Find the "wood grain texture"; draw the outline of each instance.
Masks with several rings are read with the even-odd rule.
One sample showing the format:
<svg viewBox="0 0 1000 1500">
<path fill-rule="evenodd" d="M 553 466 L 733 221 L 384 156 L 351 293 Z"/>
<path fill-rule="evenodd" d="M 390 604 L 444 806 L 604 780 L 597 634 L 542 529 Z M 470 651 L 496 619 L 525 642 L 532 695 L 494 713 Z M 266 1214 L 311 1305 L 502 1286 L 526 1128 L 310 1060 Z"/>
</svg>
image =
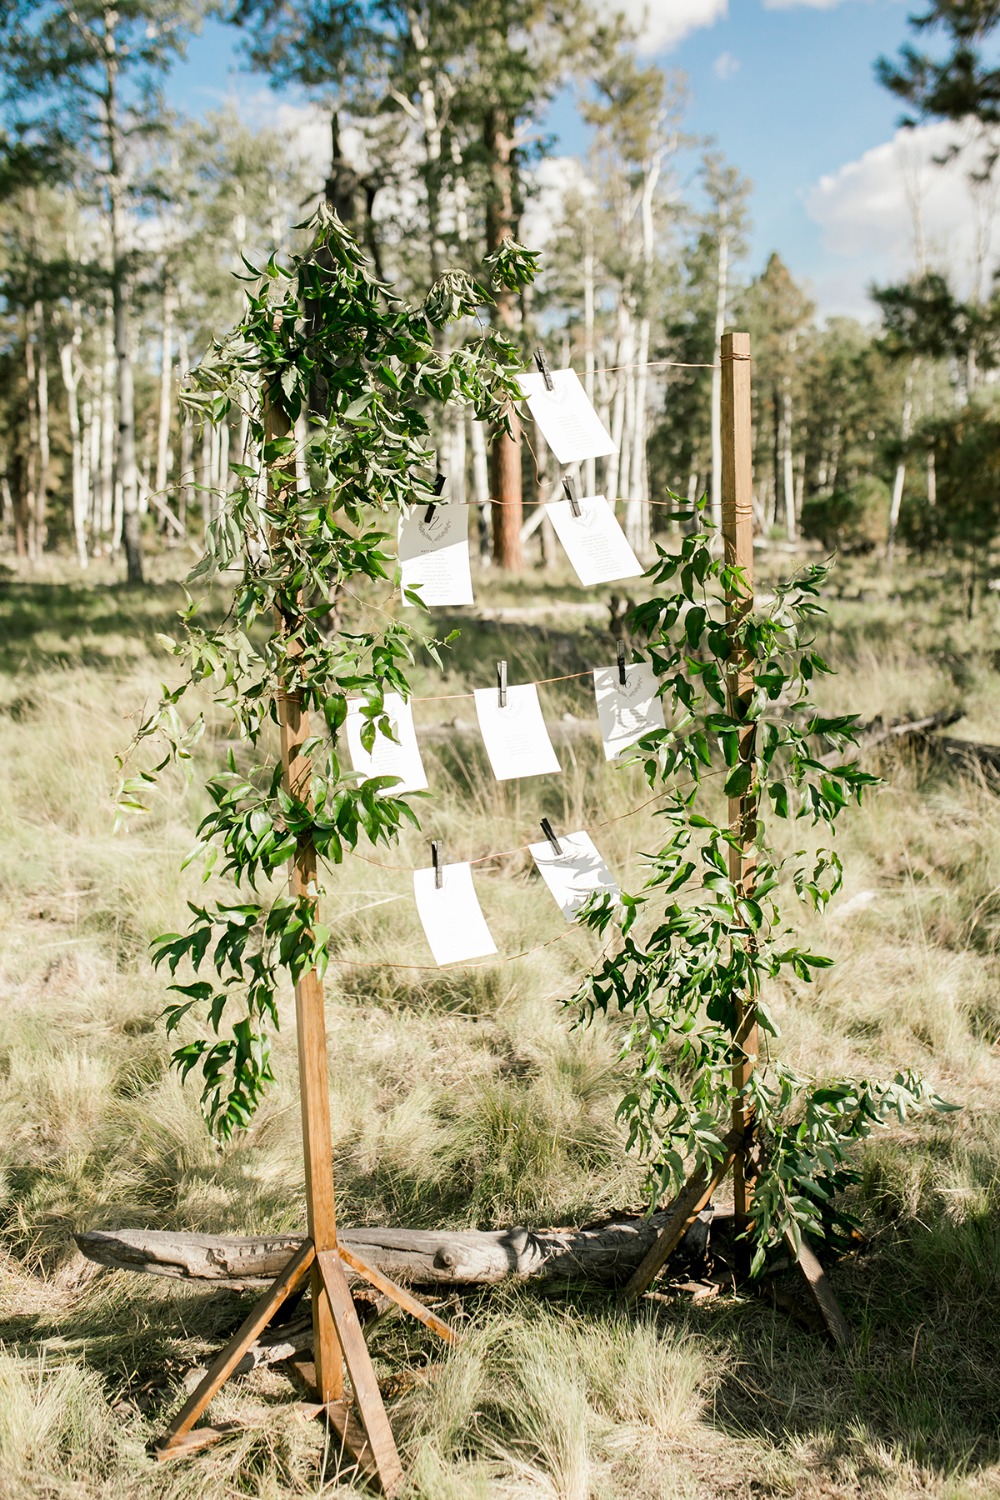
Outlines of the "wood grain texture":
<svg viewBox="0 0 1000 1500">
<path fill-rule="evenodd" d="M 733 719 L 745 720 L 753 688 L 753 661 L 735 637 L 740 624 L 754 607 L 753 509 L 753 466 L 750 335 L 734 332 L 723 335 L 721 351 L 722 377 L 722 517 L 725 563 L 742 571 L 742 580 L 727 591 L 726 614 L 732 640 L 727 686 L 728 711 Z M 729 827 L 738 844 L 728 849 L 729 877 L 740 895 L 753 896 L 755 875 L 754 833 L 757 815 L 757 798 L 745 795 L 729 798 Z M 734 1101 L 732 1125 L 743 1145 L 733 1163 L 736 1233 L 743 1234 L 752 1219 L 752 1114 L 742 1099 Z M 760 1041 L 752 994 L 737 1000 L 734 1042 L 733 1088 L 739 1092 L 746 1088 L 755 1066 Z M 748 723 L 739 736 L 739 762 L 753 765 L 756 750 L 754 725 Z M 737 1240 L 739 1269 L 748 1272 L 751 1248 L 746 1240 Z"/>
<path fill-rule="evenodd" d="M 264 1296 L 260 1298 L 237 1332 L 212 1362 L 203 1378 L 168 1426 L 158 1446 L 162 1456 L 172 1456 L 167 1450 L 174 1448 L 177 1440 L 192 1428 L 217 1392 L 237 1367 L 246 1351 L 253 1345 L 273 1315 L 309 1272 L 315 1257 L 315 1251 L 311 1241 L 306 1241 L 296 1252 Z"/>
<path fill-rule="evenodd" d="M 330 1305 L 357 1407 L 382 1488 L 388 1500 L 398 1494 L 403 1483 L 403 1472 L 382 1398 L 338 1250 L 317 1250 L 316 1259 Z"/>
<path fill-rule="evenodd" d="M 301 976 L 295 986 L 298 1057 L 308 1232 L 319 1251 L 337 1246 L 326 1032 L 323 987 L 314 969 Z M 288 793 L 300 801 L 311 803 L 311 761 L 301 750 L 310 733 L 309 715 L 298 691 L 288 691 L 282 683 L 278 706 L 284 785 Z M 326 1402 L 340 1399 L 343 1393 L 343 1366 L 330 1310 L 319 1274 L 313 1269 L 312 1299 L 319 1397 Z M 293 898 L 316 895 L 316 852 L 310 836 L 302 834 L 290 863 L 289 886 Z M 301 649 L 297 633 L 300 616 L 287 614 L 275 607 L 275 629 L 284 642 L 286 654 L 293 662 Z M 286 436 L 291 428 L 285 413 L 268 402 L 266 413 L 266 438 L 270 440 Z M 272 497 L 279 499 L 286 483 L 271 473 L 268 486 Z"/>
<path fill-rule="evenodd" d="M 651 1216 L 625 1216 L 587 1228 L 541 1229 L 512 1228 L 493 1231 L 465 1231 L 364 1228 L 340 1229 L 338 1243 L 393 1280 L 420 1286 L 456 1287 L 532 1279 L 556 1282 L 620 1285 L 631 1276 L 671 1216 L 672 1206 Z M 253 1288 L 272 1278 L 302 1242 L 301 1236 L 282 1235 L 233 1237 L 165 1231 L 127 1230 L 80 1232 L 75 1241 L 87 1257 L 110 1268 L 223 1284 L 231 1288 Z M 694 1225 L 687 1238 L 687 1246 L 695 1256 L 704 1252 L 704 1226 Z"/>
</svg>

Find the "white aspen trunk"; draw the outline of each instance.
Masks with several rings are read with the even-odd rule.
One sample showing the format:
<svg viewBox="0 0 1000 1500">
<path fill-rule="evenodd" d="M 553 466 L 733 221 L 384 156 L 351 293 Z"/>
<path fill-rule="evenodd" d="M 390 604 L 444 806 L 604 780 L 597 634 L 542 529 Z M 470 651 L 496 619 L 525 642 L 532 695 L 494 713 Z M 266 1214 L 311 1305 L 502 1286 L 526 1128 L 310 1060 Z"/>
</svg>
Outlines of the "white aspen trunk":
<svg viewBox="0 0 1000 1500">
<path fill-rule="evenodd" d="M 170 439 L 172 415 L 173 375 L 173 327 L 174 293 L 172 285 L 168 280 L 164 289 L 162 305 L 161 356 L 156 456 L 155 489 L 161 499 L 166 504 L 166 490 L 170 468 Z"/>
<path fill-rule="evenodd" d="M 936 477 L 936 459 L 934 449 L 930 448 L 927 453 L 926 466 L 927 500 L 930 508 L 936 507 L 937 500 Z"/>
<path fill-rule="evenodd" d="M 99 510 L 97 490 L 94 484 L 95 467 L 94 462 L 96 428 L 94 418 L 93 402 L 85 399 L 82 410 L 83 437 L 81 455 L 81 483 L 85 508 L 89 521 L 90 539 L 99 534 Z"/>
<path fill-rule="evenodd" d="M 720 232 L 717 266 L 717 288 L 711 380 L 711 518 L 720 535 L 722 524 L 722 454 L 721 409 L 722 374 L 720 359 L 721 341 L 725 328 L 728 297 L 728 261 L 729 239 L 728 231 L 724 228 Z"/>
<path fill-rule="evenodd" d="M 584 335 L 585 389 L 591 403 L 595 405 L 595 298 L 593 228 L 591 217 L 588 213 L 585 218 L 583 272 L 584 314 Z M 584 463 L 584 487 L 586 495 L 593 495 L 596 491 L 596 459 L 588 458 Z"/>
<path fill-rule="evenodd" d="M 76 337 L 79 330 L 78 312 L 74 304 L 74 341 L 63 344 L 60 349 L 60 360 L 63 383 L 66 391 L 68 420 L 70 436 L 72 518 L 74 540 L 78 564 L 83 569 L 88 566 L 86 527 L 87 492 L 85 488 L 78 394 L 79 390 L 79 375 L 75 361 Z"/>
<path fill-rule="evenodd" d="M 35 526 L 39 554 L 43 553 L 47 539 L 47 492 L 50 451 L 48 368 L 44 304 L 39 299 L 36 303 L 37 373 L 38 450 L 38 477 L 36 491 L 36 505 Z"/>
<path fill-rule="evenodd" d="M 28 441 L 24 474 L 25 492 L 25 508 L 27 527 L 27 556 L 33 563 L 39 559 L 40 541 L 37 525 L 38 507 L 38 466 L 39 444 L 37 363 L 36 356 L 36 304 L 32 304 L 25 316 L 24 356 L 27 393 Z"/>
<path fill-rule="evenodd" d="M 177 487 L 177 514 L 182 524 L 186 524 L 187 511 L 191 486 L 194 476 L 193 431 L 190 418 L 181 410 L 180 415 L 179 450 L 179 479 Z M 178 337 L 178 360 L 179 374 L 182 379 L 187 371 L 189 358 L 189 348 L 187 330 L 181 327 Z"/>
<path fill-rule="evenodd" d="M 620 477 L 624 470 L 621 451 L 625 429 L 626 378 L 630 372 L 626 367 L 618 370 L 611 415 L 611 436 L 617 451 L 609 457 L 606 479 L 607 498 L 613 505 L 618 497 Z M 618 366 L 628 366 L 632 359 L 633 337 L 631 318 L 624 303 L 619 302 L 617 325 L 616 351 L 613 363 Z"/>
<path fill-rule="evenodd" d="M 888 566 L 892 567 L 894 559 L 895 539 L 904 490 L 905 476 L 905 463 L 902 457 L 896 469 L 890 506 L 886 558 Z M 911 363 L 904 382 L 904 394 L 900 427 L 901 442 L 905 445 L 911 433 L 913 402 L 912 396 L 914 379 L 919 361 L 916 357 Z"/>
<path fill-rule="evenodd" d="M 229 467 L 231 435 L 229 421 L 225 420 L 218 428 L 218 459 L 217 482 L 219 493 L 219 509 L 223 509 L 230 487 L 230 472 Z M 308 487 L 308 478 L 303 461 L 303 473 Z"/>
<path fill-rule="evenodd" d="M 203 527 L 207 528 L 213 518 L 212 496 L 212 425 L 206 420 L 202 428 L 199 482 Z"/>
<path fill-rule="evenodd" d="M 797 534 L 792 437 L 792 413 L 791 380 L 790 376 L 786 376 L 783 383 L 782 398 L 782 486 L 786 517 L 786 531 L 789 541 L 796 542 Z"/>
<path fill-rule="evenodd" d="M 491 518 L 490 499 L 489 465 L 485 431 L 482 423 L 470 416 L 470 434 L 472 454 L 473 487 L 480 517 L 479 534 L 480 561 L 484 567 L 490 565 L 490 547 L 489 543 Z"/>
<path fill-rule="evenodd" d="M 643 549 L 646 530 L 645 519 L 644 475 L 646 442 L 648 359 L 650 324 L 648 317 L 640 319 L 637 355 L 637 368 L 634 373 L 632 421 L 627 424 L 631 434 L 629 460 L 628 497 L 625 515 L 625 531 L 631 545 L 639 552 Z"/>
<path fill-rule="evenodd" d="M 453 503 L 464 504 L 467 498 L 467 451 L 465 413 L 458 407 L 454 412 L 448 431 L 448 466 L 449 494 Z"/>
</svg>

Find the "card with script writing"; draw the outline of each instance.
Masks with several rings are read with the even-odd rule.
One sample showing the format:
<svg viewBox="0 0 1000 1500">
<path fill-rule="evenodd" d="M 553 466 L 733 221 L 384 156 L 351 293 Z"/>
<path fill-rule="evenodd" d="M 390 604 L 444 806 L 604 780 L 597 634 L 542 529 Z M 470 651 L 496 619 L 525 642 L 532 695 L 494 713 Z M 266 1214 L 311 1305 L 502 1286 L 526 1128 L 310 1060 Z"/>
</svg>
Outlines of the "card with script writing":
<svg viewBox="0 0 1000 1500">
<path fill-rule="evenodd" d="M 483 915 L 473 883 L 471 867 L 467 862 L 443 865 L 441 887 L 436 887 L 434 868 L 417 869 L 413 873 L 414 896 L 425 935 L 436 963 L 442 966 L 492 955 L 498 952 Z"/>
<path fill-rule="evenodd" d="M 629 544 L 605 496 L 581 497 L 578 503 L 581 514 L 575 517 L 569 500 L 548 503 L 544 507 L 582 585 L 589 586 L 640 576 L 644 569 Z"/>
<path fill-rule="evenodd" d="M 649 662 L 627 664 L 625 684 L 620 683 L 618 666 L 594 669 L 593 676 L 599 723 L 606 759 L 613 759 L 651 730 L 665 728 L 662 700 L 657 696 L 658 680 Z"/>
<path fill-rule="evenodd" d="M 398 553 L 402 576 L 403 605 L 411 604 L 405 590 L 417 589 L 422 603 L 427 606 L 472 605 L 473 598 L 469 550 L 469 508 L 464 505 L 438 504 L 416 506 L 400 519 L 398 531 Z"/>
<path fill-rule="evenodd" d="M 366 778 L 381 776 L 398 776 L 400 782 L 388 790 L 394 795 L 426 789 L 428 785 L 415 732 L 411 704 L 396 693 L 385 693 L 384 698 L 385 715 L 391 723 L 395 741 L 378 731 L 371 752 L 364 749 L 361 739 L 362 728 L 366 722 L 361 713 L 362 700 L 349 701 L 345 728 L 353 768 Z"/>
<path fill-rule="evenodd" d="M 557 855 L 548 840 L 528 846 L 542 877 L 567 920 L 572 921 L 580 908 L 594 892 L 607 892 L 616 898 L 620 894 L 618 885 L 588 833 L 582 831 L 566 835 L 558 834 L 558 842 L 562 852 Z"/>
<path fill-rule="evenodd" d="M 553 390 L 549 392 L 542 374 L 522 372 L 517 378 L 530 410 L 557 462 L 562 466 L 586 459 L 611 455 L 617 451 L 617 447 L 598 415 L 573 369 L 551 371 Z"/>
<path fill-rule="evenodd" d="M 506 687 L 506 706 L 499 707 L 497 689 L 476 689 L 474 695 L 480 729 L 490 763 L 496 778 L 502 780 L 561 771 L 550 740 L 541 709 L 536 686 L 532 683 Z"/>
</svg>

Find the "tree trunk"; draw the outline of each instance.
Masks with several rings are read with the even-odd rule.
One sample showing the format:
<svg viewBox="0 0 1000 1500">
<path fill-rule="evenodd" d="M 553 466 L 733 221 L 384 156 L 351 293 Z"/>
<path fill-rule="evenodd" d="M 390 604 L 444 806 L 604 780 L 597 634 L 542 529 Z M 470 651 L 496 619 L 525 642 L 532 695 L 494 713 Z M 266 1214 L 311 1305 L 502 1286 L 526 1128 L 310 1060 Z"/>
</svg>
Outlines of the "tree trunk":
<svg viewBox="0 0 1000 1500">
<path fill-rule="evenodd" d="M 887 565 L 891 568 L 894 560 L 895 540 L 903 494 L 905 478 L 905 451 L 896 469 L 890 506 L 886 555 Z M 914 378 L 918 363 L 916 358 L 911 364 L 904 383 L 904 396 L 901 417 L 900 432 L 901 442 L 904 447 L 910 436 L 912 420 L 913 402 L 912 395 Z"/>
<path fill-rule="evenodd" d="M 118 59 L 115 30 L 116 15 L 111 6 L 105 5 L 105 93 L 103 97 L 104 123 L 108 162 L 108 189 L 110 208 L 112 274 L 111 281 L 117 378 L 118 432 L 116 479 L 121 491 L 122 533 L 126 558 L 127 581 L 133 585 L 144 582 L 136 457 L 134 374 L 130 348 L 129 307 L 130 290 L 128 266 L 124 246 L 124 199 L 125 187 L 117 93 Z"/>
<path fill-rule="evenodd" d="M 433 1231 L 405 1229 L 353 1228 L 337 1230 L 343 1244 L 384 1274 L 402 1282 L 441 1287 L 490 1284 L 527 1279 L 614 1285 L 624 1282 L 637 1267 L 669 1217 L 669 1209 L 647 1217 L 619 1217 L 601 1226 L 531 1231 L 522 1227 L 495 1231 Z M 246 1238 L 128 1229 L 77 1233 L 77 1245 L 88 1258 L 113 1268 L 242 1287 L 263 1285 L 278 1274 L 302 1242 L 301 1235 L 279 1234 Z M 703 1256 L 713 1212 L 709 1208 L 693 1223 L 681 1245 L 690 1253 Z"/>
<path fill-rule="evenodd" d="M 520 573 L 525 569 L 520 534 L 523 516 L 521 470 L 520 423 L 516 410 L 511 410 L 511 435 L 502 430 L 494 435 L 491 456 L 491 496 L 493 500 L 493 556 L 497 566 L 509 572 Z M 514 151 L 511 122 L 503 108 L 493 107 L 487 110 L 484 125 L 484 140 L 489 168 L 489 187 L 486 218 L 487 253 L 493 254 L 514 231 Z M 493 311 L 493 324 L 510 339 L 516 335 L 518 322 L 516 295 L 505 287 L 498 292 Z"/>
<path fill-rule="evenodd" d="M 789 541 L 797 541 L 797 526 L 792 439 L 792 414 L 791 377 L 787 375 L 783 379 L 782 398 L 782 487 L 785 510 L 786 532 Z"/>
<path fill-rule="evenodd" d="M 24 352 L 27 393 L 28 431 L 24 468 L 23 507 L 26 524 L 27 554 L 30 561 L 35 562 L 39 557 L 39 538 L 37 529 L 38 461 L 39 450 L 38 395 L 35 325 L 35 304 L 31 304 L 25 318 Z"/>
<path fill-rule="evenodd" d="M 488 451 L 483 424 L 470 414 L 470 444 L 472 452 L 472 468 L 473 486 L 480 522 L 480 560 L 485 567 L 491 563 L 490 544 L 490 484 Z"/>
<path fill-rule="evenodd" d="M 177 490 L 177 515 L 182 524 L 186 526 L 188 499 L 193 478 L 193 433 L 190 418 L 181 410 L 180 417 L 179 454 L 179 480 Z M 186 330 L 181 328 L 178 338 L 178 363 L 181 380 L 186 375 L 189 356 L 188 338 Z M 241 462 L 248 464 L 249 460 L 245 455 L 241 455 Z"/>
<path fill-rule="evenodd" d="M 591 216 L 586 214 L 584 230 L 583 285 L 584 301 L 584 334 L 585 390 L 592 404 L 596 407 L 595 394 L 595 287 L 594 275 L 595 265 L 593 242 L 593 226 Z M 596 460 L 591 457 L 584 461 L 584 489 L 588 496 L 596 493 Z"/>
<path fill-rule="evenodd" d="M 39 555 L 44 551 L 47 539 L 47 489 L 50 451 L 48 369 L 44 305 L 40 299 L 35 302 L 35 335 L 37 343 L 37 377 L 38 457 L 38 467 L 35 503 L 34 527 Z"/>
<path fill-rule="evenodd" d="M 611 436 L 616 450 L 609 458 L 606 478 L 607 498 L 613 504 L 618 497 L 622 482 L 623 466 L 622 450 L 625 439 L 626 380 L 630 372 L 628 368 L 632 361 L 633 343 L 632 319 L 624 302 L 620 300 L 617 317 L 617 329 L 615 365 L 622 367 L 617 373 L 617 381 L 611 415 Z"/>
<path fill-rule="evenodd" d="M 74 539 L 78 563 L 82 569 L 88 566 L 86 530 L 87 494 L 81 436 L 79 401 L 79 372 L 76 361 L 76 354 L 82 334 L 80 327 L 78 304 L 74 304 L 73 340 L 60 347 L 60 360 L 63 381 L 67 396 L 68 421 L 70 436 L 72 519 Z"/>
<path fill-rule="evenodd" d="M 170 466 L 170 440 L 172 417 L 173 371 L 173 326 L 174 290 L 168 279 L 164 289 L 162 306 L 161 356 L 155 478 L 154 483 L 156 492 L 164 502 Z"/>
</svg>

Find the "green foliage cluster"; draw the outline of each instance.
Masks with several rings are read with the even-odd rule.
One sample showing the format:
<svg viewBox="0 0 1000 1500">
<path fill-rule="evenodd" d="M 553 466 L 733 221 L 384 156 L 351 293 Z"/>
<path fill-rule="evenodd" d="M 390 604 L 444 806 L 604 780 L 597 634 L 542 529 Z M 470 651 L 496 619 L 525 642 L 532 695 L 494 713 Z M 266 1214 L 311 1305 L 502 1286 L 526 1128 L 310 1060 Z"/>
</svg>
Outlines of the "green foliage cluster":
<svg viewBox="0 0 1000 1500">
<path fill-rule="evenodd" d="M 243 569 L 223 628 L 200 627 L 194 605 L 185 614 L 183 639 L 163 641 L 188 668 L 188 676 L 141 726 L 136 740 L 161 736 L 167 753 L 154 769 L 122 774 L 121 811 L 142 811 L 147 788 L 171 758 L 187 758 L 204 728 L 203 716 L 184 724 L 177 706 L 190 685 L 205 682 L 248 753 L 250 769 L 230 750 L 227 766 L 207 783 L 212 802 L 189 860 L 205 855 L 207 873 L 219 855 L 243 894 L 253 894 L 303 846 L 333 865 L 364 836 L 373 843 L 391 840 L 415 812 L 393 789 L 395 777 L 361 778 L 340 762 L 340 740 L 349 695 L 363 699 L 363 743 L 393 732 L 383 704 L 387 691 L 409 694 L 406 670 L 419 643 L 437 659 L 439 645 L 379 611 L 372 629 L 328 636 L 323 624 L 332 596 L 358 580 L 393 579 L 388 522 L 405 504 L 435 499 L 428 407 L 448 401 L 468 405 L 483 422 L 506 425 L 522 357 L 512 344 L 485 327 L 446 354 L 437 349 L 436 333 L 449 322 L 478 318 L 492 296 L 463 272 L 446 272 L 417 308 L 402 303 L 375 277 L 352 235 L 325 206 L 316 215 L 312 248 L 285 267 L 272 258 L 262 274 L 248 263 L 247 313 L 239 326 L 209 352 L 193 377 L 186 404 L 207 421 L 224 422 L 235 407 L 244 411 L 263 466 L 233 465 L 238 481 L 208 531 L 206 554 L 188 581 L 204 580 L 237 563 Z M 179 1046 L 172 1058 L 184 1075 L 200 1067 L 207 1120 L 221 1138 L 248 1123 L 271 1077 L 270 1046 L 281 979 L 327 969 L 329 932 L 316 918 L 317 889 L 305 894 L 192 907 L 188 932 L 164 934 L 155 945 L 155 962 L 176 971 L 188 963 L 200 977 L 171 985 L 180 998 L 165 1014 L 172 1033 L 190 1013 L 206 1017 L 210 1033 Z M 294 695 L 323 728 L 301 746 L 312 767 L 308 802 L 290 792 L 274 749 L 281 694 Z M 534 277 L 535 258 L 511 240 L 486 265 L 494 287 L 518 287 Z M 317 398 L 323 415 L 310 417 L 306 450 L 297 455 L 293 424 Z M 273 619 L 276 625 L 259 644 L 255 624 Z"/>
<path fill-rule="evenodd" d="M 718 556 L 717 538 L 709 526 L 686 537 L 678 554 L 661 550 L 649 575 L 663 592 L 632 610 L 631 627 L 648 638 L 650 659 L 659 677 L 667 727 L 644 736 L 637 750 L 650 786 L 663 794 L 664 837 L 640 893 L 623 896 L 622 943 L 606 956 L 571 1003 L 582 1022 L 610 1012 L 627 1020 L 620 1057 L 632 1067 L 632 1083 L 619 1108 L 632 1144 L 648 1161 L 651 1199 L 672 1195 L 683 1182 L 687 1164 L 708 1168 L 722 1157 L 733 1105 L 739 1098 L 754 1111 L 758 1151 L 754 1192 L 754 1271 L 783 1236 L 842 1234 L 853 1222 L 838 1197 L 854 1176 L 848 1148 L 893 1115 L 901 1121 L 922 1102 L 948 1109 L 911 1070 L 887 1080 L 810 1080 L 779 1059 L 759 1058 L 744 1089 L 733 1083 L 734 1039 L 742 1009 L 752 1007 L 764 1038 L 779 1035 L 767 988 L 789 975 L 807 983 L 832 960 L 799 947 L 782 908 L 789 884 L 801 900 L 822 911 L 842 882 L 842 867 L 832 840 L 838 816 L 878 780 L 845 756 L 856 739 L 856 715 L 825 717 L 811 701 L 812 683 L 831 669 L 812 644 L 809 625 L 823 610 L 818 595 L 828 569 L 814 564 L 774 589 L 773 603 L 724 618 L 724 599 L 748 599 L 745 573 Z M 769 838 L 766 813 L 780 820 L 803 820 L 830 835 L 830 844 L 782 859 Z M 603 934 L 616 917 L 610 897 L 594 900 L 581 919 Z M 728 678 L 734 661 L 753 676 L 747 699 L 736 701 Z M 716 776 L 736 816 L 719 821 Z M 755 873 L 743 878 L 747 858 Z"/>
</svg>

